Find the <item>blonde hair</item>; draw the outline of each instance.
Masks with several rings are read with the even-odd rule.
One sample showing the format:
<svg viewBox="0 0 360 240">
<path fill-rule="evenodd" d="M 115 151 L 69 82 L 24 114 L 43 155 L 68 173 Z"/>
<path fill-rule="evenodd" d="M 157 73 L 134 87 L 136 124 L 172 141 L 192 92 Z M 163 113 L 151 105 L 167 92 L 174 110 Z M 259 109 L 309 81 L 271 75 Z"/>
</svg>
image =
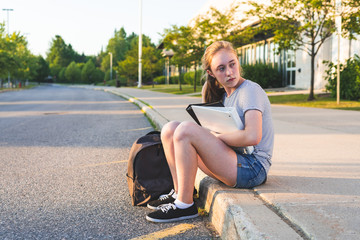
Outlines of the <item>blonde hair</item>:
<svg viewBox="0 0 360 240">
<path fill-rule="evenodd" d="M 208 47 L 207 48 L 201 60 L 202 60 L 202 67 L 205 72 L 205 79 L 206 79 L 203 99 L 208 103 L 209 102 L 213 102 L 220 101 L 225 91 L 215 78 L 206 72 L 209 71 L 211 72 L 211 64 L 213 56 L 218 52 L 223 49 L 229 50 L 237 56 L 237 53 L 233 46 L 230 42 L 224 41 L 218 41 L 213 43 Z M 240 75 L 241 73 L 241 66 L 240 68 Z"/>
</svg>

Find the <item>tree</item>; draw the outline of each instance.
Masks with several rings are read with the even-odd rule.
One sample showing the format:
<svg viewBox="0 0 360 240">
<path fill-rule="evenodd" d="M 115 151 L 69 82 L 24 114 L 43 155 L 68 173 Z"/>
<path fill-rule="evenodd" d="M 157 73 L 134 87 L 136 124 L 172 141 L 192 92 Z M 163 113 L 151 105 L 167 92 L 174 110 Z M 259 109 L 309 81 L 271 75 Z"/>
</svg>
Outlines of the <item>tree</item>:
<svg viewBox="0 0 360 240">
<path fill-rule="evenodd" d="M 233 34 L 234 31 L 238 32 L 240 22 L 235 20 L 235 14 L 239 6 L 238 4 L 234 3 L 226 10 L 222 12 L 212 7 L 206 14 L 200 15 L 188 26 L 181 26 L 179 27 L 175 25 L 169 29 L 165 29 L 163 36 L 164 38 L 163 42 L 166 49 L 172 49 L 174 52 L 174 56 L 172 59 L 172 63 L 179 65 L 179 70 L 183 66 L 189 67 L 194 64 L 195 74 L 193 82 L 194 84 L 194 91 L 196 91 L 196 80 L 198 71 L 196 71 L 206 47 L 216 40 L 226 40 L 238 43 L 243 43 L 238 39 L 243 39 L 237 34 Z"/>
<path fill-rule="evenodd" d="M 13 55 L 14 60 L 16 64 L 15 68 L 12 69 L 12 75 L 15 79 L 20 80 L 32 79 L 35 76 L 36 72 L 36 58 L 30 51 L 27 47 L 27 41 L 25 37 L 19 33 L 14 32 L 10 37 L 10 41 L 15 43 L 16 47 L 15 51 L 12 53 Z"/>
<path fill-rule="evenodd" d="M 14 32 L 10 34 L 5 34 L 5 29 L 3 24 L 0 24 L 0 78 L 7 78 L 9 75 L 13 79 L 19 80 L 32 79 L 35 74 L 36 64 L 36 56 L 32 55 L 27 46 L 27 41 L 25 37 L 19 32 Z M 2 86 L 2 80 L 0 84 Z"/>
<path fill-rule="evenodd" d="M 240 22 L 235 20 L 235 14 L 239 7 L 238 3 L 234 2 L 229 8 L 222 12 L 212 6 L 206 14 L 200 15 L 194 20 L 194 25 L 193 29 L 196 37 L 201 39 L 209 45 L 215 41 L 222 40 L 231 41 L 232 36 L 232 32 L 240 28 Z"/>
<path fill-rule="evenodd" d="M 56 77 L 55 75 L 53 80 L 57 82 L 65 82 L 63 83 L 67 82 L 67 80 L 65 76 L 65 73 L 67 68 L 65 67 L 64 67 L 60 69 L 58 74 Z"/>
<path fill-rule="evenodd" d="M 254 9 L 248 12 L 248 16 L 258 16 L 261 22 L 260 27 L 252 29 L 255 33 L 271 31 L 274 35 L 274 42 L 278 44 L 279 50 L 283 49 L 304 50 L 311 58 L 310 64 L 311 66 L 310 91 L 308 100 L 314 100 L 315 57 L 326 40 L 336 31 L 334 19 L 335 15 L 335 0 L 272 0 L 270 5 L 260 4 L 256 2 L 250 2 Z M 360 8 L 357 0 L 342 0 L 343 10 L 341 14 L 343 19 L 343 35 L 349 35 L 354 38 L 354 31 L 359 32 L 359 16 Z"/>
<path fill-rule="evenodd" d="M 48 77 L 50 73 L 50 69 L 48 64 L 44 58 L 40 55 L 36 58 L 36 63 L 37 67 L 36 68 L 36 72 L 34 76 L 34 80 L 40 82 L 45 82 L 46 77 Z"/>
<path fill-rule="evenodd" d="M 129 49 L 126 53 L 124 61 L 120 61 L 114 66 L 114 70 L 116 70 L 120 76 L 126 78 L 130 84 L 134 84 L 138 76 L 138 37 L 134 34 L 133 34 L 126 38 L 129 43 Z M 152 57 L 146 54 L 148 52 L 147 48 L 150 47 L 155 49 L 154 43 L 151 43 L 151 39 L 147 36 L 143 35 L 142 39 L 143 45 L 143 50 L 146 50 L 143 53 L 142 61 L 147 62 L 147 58 Z M 145 74 L 143 76 L 144 82 L 151 81 L 151 76 Z M 154 61 L 151 60 L 147 63 Z M 144 71 L 147 71 L 145 67 Z"/>
<path fill-rule="evenodd" d="M 75 82 L 79 82 L 79 81 L 81 78 L 81 71 L 77 64 L 74 61 L 69 64 L 70 65 L 66 68 L 65 72 L 65 76 L 68 81 L 69 82 L 74 84 Z"/>
<path fill-rule="evenodd" d="M 81 72 L 81 81 L 84 83 L 94 83 L 93 75 L 95 71 L 95 66 L 92 60 L 88 60 L 86 64 L 84 66 Z"/>
<path fill-rule="evenodd" d="M 353 34 L 358 33 L 360 33 L 360 26 L 359 22 L 360 18 L 360 1 L 358 0 L 346 0 L 345 3 L 345 7 L 343 8 L 342 19 L 342 26 L 345 30 L 342 35 L 349 37 L 349 39 L 356 39 L 355 35 Z M 344 4 L 344 0 L 342 0 L 342 4 Z"/>
<path fill-rule="evenodd" d="M 92 79 L 93 83 L 95 83 L 100 82 L 104 80 L 104 74 L 99 68 L 95 68 L 95 69 L 92 75 Z"/>
<path fill-rule="evenodd" d="M 123 27 L 118 31 L 115 30 L 115 32 L 114 37 L 110 39 L 107 48 L 107 52 L 112 52 L 113 56 L 113 59 L 115 62 L 124 60 L 126 52 L 129 50 L 129 43 L 126 39 L 126 33 L 124 28 Z"/>
<path fill-rule="evenodd" d="M 11 41 L 10 37 L 6 34 L 5 33 L 5 25 L 0 23 L 0 79 L 7 78 L 8 74 L 10 74 L 16 66 L 15 58 L 14 57 L 13 53 L 15 52 L 16 48 L 16 43 L 12 41 Z M 3 83 L 1 80 L 1 88 Z"/>
<path fill-rule="evenodd" d="M 200 62 L 201 62 L 201 58 L 203 54 L 206 47 L 206 40 L 204 36 L 205 29 L 201 22 L 196 21 L 196 22 L 194 27 L 190 29 L 190 34 L 188 35 L 188 39 L 190 44 L 189 49 L 189 53 L 188 60 L 194 64 L 194 78 L 193 80 L 194 92 L 196 92 L 196 87 L 197 83 L 196 79 L 198 78 L 197 74 L 198 74 L 197 68 Z"/>
<path fill-rule="evenodd" d="M 188 66 L 191 64 L 191 60 L 189 58 L 190 49 L 192 32 L 190 27 L 180 26 L 173 25 L 171 29 L 165 29 L 165 37 L 163 41 L 165 49 L 169 49 L 173 50 L 174 54 L 172 58 L 172 64 L 178 65 L 179 71 L 179 90 L 182 90 L 181 81 L 181 68 L 184 66 Z"/>
<path fill-rule="evenodd" d="M 51 46 L 47 54 L 47 56 L 46 60 L 48 61 L 49 65 L 52 75 L 58 75 L 61 69 L 61 68 L 66 67 L 73 61 L 75 61 L 78 55 L 73 49 L 71 45 L 67 45 L 60 35 L 56 35 L 54 39 L 52 41 Z"/>
<path fill-rule="evenodd" d="M 137 51 L 135 50 L 131 51 L 129 51 L 130 53 L 129 55 L 128 53 L 124 61 L 118 62 L 118 65 L 114 67 L 121 77 L 125 77 L 126 78 L 128 83 L 133 85 L 135 82 L 138 76 L 138 58 L 136 57 Z"/>
<path fill-rule="evenodd" d="M 156 48 L 151 46 L 147 46 L 142 49 L 142 59 L 143 57 L 142 63 L 142 67 L 144 82 L 150 82 L 150 80 L 153 84 L 153 77 L 157 75 L 160 75 L 162 70 L 163 61 L 159 60 L 161 59 L 161 55 L 160 50 L 156 49 Z"/>
<path fill-rule="evenodd" d="M 115 30 L 114 35 L 114 37 L 109 40 L 106 48 L 106 52 L 102 53 L 101 69 L 105 72 L 109 70 L 110 66 L 110 58 L 108 54 L 109 53 L 111 52 L 113 57 L 113 63 L 117 63 L 116 62 L 125 60 L 126 54 L 130 47 L 130 43 L 126 36 L 127 35 L 124 28 L 121 28 L 119 31 Z"/>
</svg>

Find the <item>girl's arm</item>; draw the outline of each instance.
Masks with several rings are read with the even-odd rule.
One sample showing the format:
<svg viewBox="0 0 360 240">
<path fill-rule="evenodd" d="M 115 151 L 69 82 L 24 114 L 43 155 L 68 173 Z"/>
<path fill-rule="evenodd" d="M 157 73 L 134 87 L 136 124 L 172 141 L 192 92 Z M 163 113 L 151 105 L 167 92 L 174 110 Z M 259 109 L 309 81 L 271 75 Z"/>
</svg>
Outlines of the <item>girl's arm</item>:
<svg viewBox="0 0 360 240">
<path fill-rule="evenodd" d="M 245 114 L 245 126 L 244 130 L 239 130 L 235 132 L 215 135 L 228 145 L 230 146 L 239 147 L 252 146 L 256 145 L 261 141 L 262 135 L 262 113 L 257 110 L 248 110 Z"/>
</svg>

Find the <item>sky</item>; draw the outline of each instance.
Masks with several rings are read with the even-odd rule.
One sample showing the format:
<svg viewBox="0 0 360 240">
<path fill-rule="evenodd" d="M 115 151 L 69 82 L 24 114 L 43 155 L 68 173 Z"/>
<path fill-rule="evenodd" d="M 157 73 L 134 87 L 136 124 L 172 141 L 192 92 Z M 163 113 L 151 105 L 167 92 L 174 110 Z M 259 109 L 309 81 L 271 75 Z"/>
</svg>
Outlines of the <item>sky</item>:
<svg viewBox="0 0 360 240">
<path fill-rule="evenodd" d="M 102 49 L 106 50 L 108 40 L 114 36 L 114 29 L 118 30 L 123 26 L 127 34 L 135 33 L 139 35 L 140 15 L 140 0 L 0 0 L 0 21 L 6 23 L 6 32 L 10 28 L 10 33 L 16 31 L 24 35 L 28 41 L 28 47 L 33 54 L 45 56 L 50 47 L 50 44 L 55 35 L 60 35 L 67 44 L 71 44 L 74 50 L 81 54 L 90 55 L 97 55 Z M 158 44 L 162 36 L 158 33 L 163 33 L 165 28 L 169 28 L 174 24 L 180 26 L 188 24 L 189 20 L 197 15 L 210 2 L 220 2 L 223 0 L 142 0 L 142 33 L 150 37 L 153 43 Z M 13 11 L 3 11 L 3 9 L 13 9 Z M 6 17 L 9 12 L 9 25 Z"/>
</svg>

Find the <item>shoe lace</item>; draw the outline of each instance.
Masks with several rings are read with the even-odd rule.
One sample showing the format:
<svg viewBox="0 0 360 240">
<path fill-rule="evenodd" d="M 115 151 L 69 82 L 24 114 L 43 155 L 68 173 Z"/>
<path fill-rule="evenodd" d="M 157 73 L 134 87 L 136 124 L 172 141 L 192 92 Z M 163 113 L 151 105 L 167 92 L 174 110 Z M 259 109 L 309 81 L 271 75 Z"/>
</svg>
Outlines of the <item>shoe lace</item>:
<svg viewBox="0 0 360 240">
<path fill-rule="evenodd" d="M 174 210 L 176 209 L 176 205 L 173 203 L 168 203 L 170 204 L 165 204 L 160 206 L 160 210 L 163 212 L 167 212 L 166 213 L 171 209 L 175 209 Z"/>
<path fill-rule="evenodd" d="M 163 195 L 162 194 L 159 198 L 159 200 L 163 200 L 168 199 L 171 195 L 172 197 L 172 195 L 174 192 L 173 188 L 170 192 L 170 193 Z"/>
</svg>

